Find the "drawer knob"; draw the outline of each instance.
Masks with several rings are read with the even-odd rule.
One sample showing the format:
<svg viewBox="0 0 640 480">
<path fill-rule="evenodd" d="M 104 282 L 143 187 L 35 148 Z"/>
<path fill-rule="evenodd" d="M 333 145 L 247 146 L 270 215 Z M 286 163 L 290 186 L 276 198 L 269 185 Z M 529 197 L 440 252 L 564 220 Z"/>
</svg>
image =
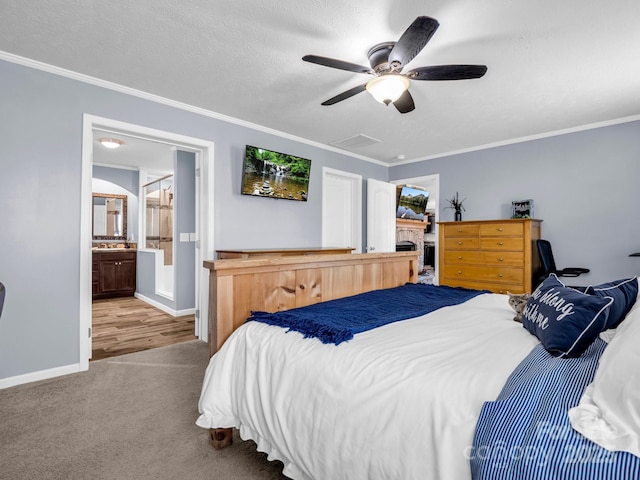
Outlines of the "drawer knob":
<svg viewBox="0 0 640 480">
<path fill-rule="evenodd" d="M 462 271 L 459 270 L 457 273 L 460 275 L 462 274 Z"/>
<path fill-rule="evenodd" d="M 460 229 L 459 227 L 458 232 L 462 232 L 463 231 L 461 227 Z"/>
<path fill-rule="evenodd" d="M 504 260 L 503 257 L 500 257 L 499 260 L 500 261 L 502 262 Z"/>
<path fill-rule="evenodd" d="M 462 241 L 458 241 L 458 245 L 462 245 L 464 243 Z"/>
<path fill-rule="evenodd" d="M 503 277 L 503 274 L 501 273 L 497 275 L 501 278 Z"/>
<path fill-rule="evenodd" d="M 458 256 L 458 258 L 460 261 L 463 257 L 462 256 Z"/>
<path fill-rule="evenodd" d="M 498 242 L 498 245 L 502 246 L 503 244 L 503 242 Z"/>
<path fill-rule="evenodd" d="M 501 228 L 500 226 L 498 229 L 499 232 L 502 232 L 503 230 L 502 226 Z"/>
</svg>

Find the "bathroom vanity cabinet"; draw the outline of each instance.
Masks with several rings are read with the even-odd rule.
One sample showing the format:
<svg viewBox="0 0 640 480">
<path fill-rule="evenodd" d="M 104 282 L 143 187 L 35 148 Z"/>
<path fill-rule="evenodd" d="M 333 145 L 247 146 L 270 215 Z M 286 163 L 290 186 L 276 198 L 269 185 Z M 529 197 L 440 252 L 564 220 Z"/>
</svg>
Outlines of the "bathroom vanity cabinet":
<svg viewBox="0 0 640 480">
<path fill-rule="evenodd" d="M 92 277 L 92 294 L 93 299 L 99 299 L 115 297 L 133 296 L 136 289 L 136 260 L 137 252 L 134 250 L 128 250 L 108 251 L 102 250 L 93 252 Z"/>
</svg>

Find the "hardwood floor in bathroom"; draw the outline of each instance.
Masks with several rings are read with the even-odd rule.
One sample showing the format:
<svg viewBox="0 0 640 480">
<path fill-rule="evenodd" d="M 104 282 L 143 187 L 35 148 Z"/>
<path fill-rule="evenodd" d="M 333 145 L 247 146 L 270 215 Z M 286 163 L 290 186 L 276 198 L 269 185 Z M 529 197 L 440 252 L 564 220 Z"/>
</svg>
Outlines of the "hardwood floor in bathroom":
<svg viewBox="0 0 640 480">
<path fill-rule="evenodd" d="M 96 360 L 173 344 L 198 338 L 194 335 L 195 323 L 194 315 L 174 317 L 134 297 L 124 297 L 92 301 L 92 360 Z"/>
</svg>

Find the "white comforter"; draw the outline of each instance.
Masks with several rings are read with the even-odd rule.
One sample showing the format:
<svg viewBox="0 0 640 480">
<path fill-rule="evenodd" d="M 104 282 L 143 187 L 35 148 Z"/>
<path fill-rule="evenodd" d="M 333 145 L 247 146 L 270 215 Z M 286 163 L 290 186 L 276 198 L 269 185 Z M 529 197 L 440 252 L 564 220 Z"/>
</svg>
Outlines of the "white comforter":
<svg viewBox="0 0 640 480">
<path fill-rule="evenodd" d="M 324 344 L 315 339 L 305 339 L 298 333 L 256 322 L 249 322 L 237 330 L 211 360 L 205 376 L 199 406 L 201 415 L 196 424 L 205 428 L 238 427 L 242 438 L 255 440 L 259 450 L 284 463 L 284 474 L 294 479 L 336 480 L 343 479 L 462 480 L 470 478 L 468 450 L 472 443 L 477 418 L 483 402 L 495 399 L 510 373 L 539 341 L 513 319 L 506 295 L 483 294 L 460 305 L 446 307 L 424 316 L 391 324 L 356 335 L 353 339 L 338 346 Z"/>
</svg>

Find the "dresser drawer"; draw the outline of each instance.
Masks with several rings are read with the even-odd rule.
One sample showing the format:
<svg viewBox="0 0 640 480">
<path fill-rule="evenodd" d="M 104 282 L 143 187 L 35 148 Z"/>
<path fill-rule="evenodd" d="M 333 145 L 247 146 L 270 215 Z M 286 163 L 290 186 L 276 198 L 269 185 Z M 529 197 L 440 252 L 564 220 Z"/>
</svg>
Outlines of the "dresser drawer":
<svg viewBox="0 0 640 480">
<path fill-rule="evenodd" d="M 462 223 L 458 225 L 444 225 L 444 233 L 447 237 L 464 236 L 478 236 L 480 229 L 480 224 L 472 224 Z"/>
<path fill-rule="evenodd" d="M 448 250 L 467 250 L 471 249 L 476 250 L 480 247 L 480 241 L 478 237 L 450 237 L 445 240 L 445 248 Z"/>
<path fill-rule="evenodd" d="M 444 271 L 445 278 L 459 278 L 465 280 L 473 280 L 495 282 L 502 282 L 516 284 L 523 284 L 524 272 L 523 268 L 494 267 L 490 266 L 464 265 L 459 265 L 446 265 Z"/>
<path fill-rule="evenodd" d="M 444 283 L 440 284 L 450 286 L 461 287 L 480 290 L 488 290 L 494 293 L 504 294 L 508 293 L 524 293 L 523 286 L 522 284 L 507 284 L 487 282 L 476 282 L 453 278 L 451 279 L 445 279 Z"/>
<path fill-rule="evenodd" d="M 509 293 L 514 294 L 520 294 L 525 293 L 523 284 L 513 284 L 485 283 L 484 288 L 493 292 L 494 293 L 505 294 Z"/>
<path fill-rule="evenodd" d="M 492 265 L 522 266 L 524 261 L 524 252 L 520 251 L 507 251 L 503 252 L 495 251 L 448 251 L 444 254 L 446 265 L 469 264 Z"/>
<path fill-rule="evenodd" d="M 499 237 L 482 237 L 480 240 L 480 248 L 484 250 L 513 251 L 523 251 L 524 247 L 523 238 L 511 237 L 507 237 L 503 238 Z"/>
<path fill-rule="evenodd" d="M 522 236 L 524 232 L 523 223 L 490 223 L 480 225 L 479 232 L 481 236 Z"/>
</svg>

